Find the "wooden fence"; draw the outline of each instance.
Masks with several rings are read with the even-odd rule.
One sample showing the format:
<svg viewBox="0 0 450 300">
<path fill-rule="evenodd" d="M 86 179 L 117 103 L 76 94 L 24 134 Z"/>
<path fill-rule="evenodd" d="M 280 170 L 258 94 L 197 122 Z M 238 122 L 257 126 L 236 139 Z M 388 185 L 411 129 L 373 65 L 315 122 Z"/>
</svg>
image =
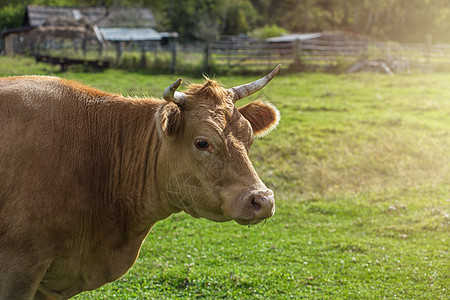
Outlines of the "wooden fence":
<svg viewBox="0 0 450 300">
<path fill-rule="evenodd" d="M 212 59 L 216 66 L 226 65 L 229 68 L 255 67 L 268 65 L 272 66 L 277 63 L 282 63 L 286 65 L 294 65 L 299 64 L 308 65 L 320 65 L 325 66 L 335 64 L 344 61 L 348 63 L 355 62 L 362 59 L 381 59 L 389 61 L 396 61 L 407 62 L 411 64 L 450 64 L 450 45 L 446 44 L 438 44 L 434 45 L 424 44 L 403 44 L 382 42 L 366 41 L 337 41 L 309 40 L 281 43 L 259 43 L 237 44 L 223 44 L 217 43 L 211 45 Z"/>
<path fill-rule="evenodd" d="M 358 41 L 347 41 L 312 39 L 313 40 L 278 43 L 246 40 L 238 42 L 225 42 L 182 44 L 172 42 L 168 44 L 134 42 L 103 45 L 93 44 L 88 44 L 83 47 L 69 41 L 36 45 L 27 53 L 63 58 L 108 61 L 110 65 L 136 69 L 153 69 L 171 73 L 187 71 L 194 71 L 209 72 L 213 70 L 242 70 L 269 69 L 279 63 L 299 70 L 313 66 L 326 67 L 339 64 L 350 65 L 364 59 L 377 59 L 400 62 L 409 66 L 432 65 L 450 65 L 450 44 L 403 44 L 382 42 L 366 40 Z"/>
<path fill-rule="evenodd" d="M 227 66 L 227 68 L 258 67 L 266 67 L 270 68 L 279 63 L 286 65 L 298 63 L 300 58 L 296 43 L 279 44 L 260 42 L 250 42 L 248 43 L 214 43 L 209 45 L 211 56 L 211 60 L 215 66 Z"/>
</svg>

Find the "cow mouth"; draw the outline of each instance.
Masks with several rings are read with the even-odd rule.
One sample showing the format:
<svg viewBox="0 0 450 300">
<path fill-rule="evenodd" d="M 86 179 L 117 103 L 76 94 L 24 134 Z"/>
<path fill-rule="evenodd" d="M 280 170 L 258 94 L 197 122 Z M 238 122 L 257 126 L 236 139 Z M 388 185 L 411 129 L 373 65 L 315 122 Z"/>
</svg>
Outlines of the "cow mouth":
<svg viewBox="0 0 450 300">
<path fill-rule="evenodd" d="M 234 220 L 237 223 L 241 225 L 254 225 L 262 222 L 268 218 L 258 218 L 252 217 L 254 218 L 236 217 L 230 216 L 225 214 L 216 212 L 217 213 L 208 212 L 200 210 L 192 206 L 183 208 L 184 212 L 190 215 L 195 218 L 205 218 L 212 221 L 217 222 L 225 222 Z"/>
<path fill-rule="evenodd" d="M 236 222 L 241 225 L 254 225 L 259 223 L 267 219 L 263 218 L 260 218 L 258 219 L 235 219 Z"/>
<path fill-rule="evenodd" d="M 190 215 L 195 218 L 205 218 L 215 222 L 225 222 L 233 220 L 228 218 L 222 215 L 216 215 L 212 216 L 212 215 L 207 216 L 200 213 L 193 209 L 186 209 L 185 207 L 184 211 Z M 262 222 L 263 221 L 267 219 L 265 218 L 246 219 L 236 218 L 238 219 L 234 219 L 235 222 L 241 225 L 255 225 Z"/>
</svg>

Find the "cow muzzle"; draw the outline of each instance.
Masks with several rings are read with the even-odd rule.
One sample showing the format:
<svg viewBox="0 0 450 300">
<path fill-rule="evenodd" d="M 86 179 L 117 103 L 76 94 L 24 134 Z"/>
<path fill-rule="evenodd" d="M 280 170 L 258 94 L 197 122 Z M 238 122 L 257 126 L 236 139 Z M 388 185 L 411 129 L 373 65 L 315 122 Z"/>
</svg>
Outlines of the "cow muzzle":
<svg viewBox="0 0 450 300">
<path fill-rule="evenodd" d="M 242 209 L 240 213 L 236 213 L 239 215 L 234 218 L 237 223 L 244 225 L 256 224 L 274 215 L 275 209 L 274 195 L 271 189 L 266 189 L 264 190 L 254 190 L 246 193 L 241 199 L 241 207 Z"/>
</svg>

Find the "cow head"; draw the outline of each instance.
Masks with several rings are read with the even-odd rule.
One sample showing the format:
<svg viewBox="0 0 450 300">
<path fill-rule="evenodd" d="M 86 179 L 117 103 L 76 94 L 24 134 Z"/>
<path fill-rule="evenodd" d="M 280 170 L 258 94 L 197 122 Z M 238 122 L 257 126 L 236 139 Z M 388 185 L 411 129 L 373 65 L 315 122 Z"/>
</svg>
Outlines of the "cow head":
<svg viewBox="0 0 450 300">
<path fill-rule="evenodd" d="M 261 89 L 277 74 L 280 65 L 268 75 L 254 82 L 229 89 L 224 88 L 215 81 L 207 79 L 203 85 L 193 85 L 183 93 L 176 91 L 181 82 L 181 78 L 164 91 L 165 102 L 157 113 L 156 121 L 161 143 L 160 153 L 162 157 L 158 164 L 158 170 L 165 170 L 158 173 L 158 186 L 166 201 L 179 210 L 183 210 L 195 217 L 202 217 L 215 221 L 223 221 L 234 220 L 241 224 L 255 224 L 273 215 L 275 208 L 273 192 L 265 186 L 256 173 L 249 159 L 248 154 L 254 138 L 266 134 L 278 124 L 279 113 L 272 105 L 259 101 L 254 101 L 240 108 L 235 107 L 235 102 Z"/>
</svg>

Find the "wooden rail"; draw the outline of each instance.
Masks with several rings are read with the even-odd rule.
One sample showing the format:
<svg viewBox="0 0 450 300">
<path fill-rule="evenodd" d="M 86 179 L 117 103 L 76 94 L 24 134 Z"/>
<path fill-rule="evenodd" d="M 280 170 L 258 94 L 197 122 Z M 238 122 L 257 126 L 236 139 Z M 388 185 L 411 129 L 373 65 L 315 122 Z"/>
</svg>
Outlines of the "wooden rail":
<svg viewBox="0 0 450 300">
<path fill-rule="evenodd" d="M 199 66 L 207 73 L 215 67 L 233 69 L 253 69 L 270 68 L 279 63 L 297 68 L 334 66 L 345 60 L 350 64 L 361 60 L 382 59 L 389 61 L 400 61 L 414 65 L 433 65 L 450 64 L 450 44 L 405 44 L 381 42 L 371 40 L 357 41 L 329 40 L 308 40 L 279 43 L 271 43 L 262 41 L 216 42 L 207 44 L 203 43 L 160 45 L 143 46 L 139 44 L 130 44 L 119 48 L 113 45 L 107 45 L 99 49 L 94 47 L 82 55 L 78 54 L 77 49 L 72 46 L 53 49 L 47 46 L 36 59 L 61 66 L 62 71 L 66 70 L 68 66 L 73 64 L 88 65 L 98 69 L 108 68 L 110 62 L 123 66 L 131 63 L 133 68 L 153 68 L 166 69 L 171 73 L 194 66 Z"/>
<path fill-rule="evenodd" d="M 42 62 L 49 63 L 53 65 L 60 65 L 61 72 L 67 71 L 69 65 L 81 65 L 88 66 L 92 67 L 97 70 L 102 70 L 109 67 L 109 61 L 105 60 L 93 60 L 81 59 L 77 59 L 62 57 L 57 57 L 48 55 L 44 55 L 36 54 L 35 58 L 37 62 Z"/>
<path fill-rule="evenodd" d="M 305 41 L 300 41 L 280 43 L 266 43 L 262 42 L 258 43 L 215 43 L 211 45 L 211 51 L 213 59 L 215 65 L 222 65 L 230 67 L 259 66 L 269 65 L 273 62 L 277 61 L 285 64 L 295 64 L 301 61 L 306 62 L 322 62 L 327 64 L 341 60 L 355 61 L 364 58 L 374 58 L 397 59 L 408 60 L 415 63 L 450 63 L 450 45 L 444 44 L 405 44 L 378 42 L 369 40 L 359 41 L 329 40 L 309 40 Z"/>
</svg>

